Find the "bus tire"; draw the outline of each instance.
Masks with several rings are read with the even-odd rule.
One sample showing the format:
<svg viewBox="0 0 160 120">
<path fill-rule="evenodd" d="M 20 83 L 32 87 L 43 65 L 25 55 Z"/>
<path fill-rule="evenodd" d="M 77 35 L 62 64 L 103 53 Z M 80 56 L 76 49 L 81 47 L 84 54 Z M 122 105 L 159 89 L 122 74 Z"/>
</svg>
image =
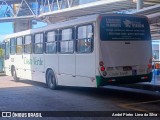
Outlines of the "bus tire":
<svg viewBox="0 0 160 120">
<path fill-rule="evenodd" d="M 53 89 L 53 90 L 57 88 L 56 79 L 53 71 L 51 70 L 52 69 L 48 70 L 46 78 L 46 81 L 48 88 Z"/>
<path fill-rule="evenodd" d="M 19 77 L 18 79 L 17 74 L 15 68 L 14 68 L 12 72 L 13 74 L 13 78 L 15 82 L 18 82 L 19 81 Z"/>
</svg>

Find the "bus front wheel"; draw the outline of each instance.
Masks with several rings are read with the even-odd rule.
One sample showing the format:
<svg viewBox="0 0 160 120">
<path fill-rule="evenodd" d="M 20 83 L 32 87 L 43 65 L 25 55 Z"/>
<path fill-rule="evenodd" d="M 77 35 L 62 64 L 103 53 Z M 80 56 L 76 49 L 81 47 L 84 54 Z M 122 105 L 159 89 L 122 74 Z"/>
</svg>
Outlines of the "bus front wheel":
<svg viewBox="0 0 160 120">
<path fill-rule="evenodd" d="M 46 80 L 47 86 L 51 89 L 56 89 L 57 87 L 56 83 L 56 79 L 53 71 L 51 70 L 50 69 L 47 73 Z"/>
</svg>

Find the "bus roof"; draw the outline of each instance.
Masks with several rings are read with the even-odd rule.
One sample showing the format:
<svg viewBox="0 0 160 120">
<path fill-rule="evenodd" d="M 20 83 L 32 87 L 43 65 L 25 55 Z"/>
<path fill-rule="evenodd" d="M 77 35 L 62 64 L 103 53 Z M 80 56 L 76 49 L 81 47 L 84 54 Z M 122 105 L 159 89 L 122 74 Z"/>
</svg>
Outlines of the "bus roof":
<svg viewBox="0 0 160 120">
<path fill-rule="evenodd" d="M 47 25 L 47 26 L 34 29 L 32 29 L 24 31 L 11 34 L 5 36 L 5 39 L 9 39 L 9 38 L 21 36 L 26 35 L 32 34 L 45 31 L 53 30 L 59 28 L 63 28 L 74 25 L 78 24 L 82 24 L 90 22 L 96 21 L 99 16 L 114 16 L 112 15 L 119 16 L 131 16 L 144 17 L 142 18 L 146 17 L 141 15 L 121 14 L 93 14 L 95 15 L 91 15 L 79 17 L 74 19 L 73 17 L 71 20 L 69 20 L 63 21 L 52 24 Z"/>
</svg>

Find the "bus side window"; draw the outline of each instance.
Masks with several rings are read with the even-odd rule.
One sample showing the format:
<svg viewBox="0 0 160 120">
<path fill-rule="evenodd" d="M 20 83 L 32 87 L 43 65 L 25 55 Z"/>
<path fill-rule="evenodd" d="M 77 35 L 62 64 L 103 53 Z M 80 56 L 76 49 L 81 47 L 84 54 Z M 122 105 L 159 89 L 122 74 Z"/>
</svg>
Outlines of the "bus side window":
<svg viewBox="0 0 160 120">
<path fill-rule="evenodd" d="M 32 36 L 30 35 L 26 35 L 28 36 L 24 36 L 24 52 L 25 54 L 29 54 L 32 53 Z"/>
<path fill-rule="evenodd" d="M 68 28 L 66 29 L 62 29 L 60 33 L 61 33 L 60 49 L 60 53 L 73 53 L 74 51 L 74 41 L 73 32 L 73 28 Z"/>
<path fill-rule="evenodd" d="M 45 49 L 46 47 L 45 52 L 48 54 L 56 53 L 57 52 L 56 41 L 57 43 L 56 38 L 56 36 L 57 32 L 55 31 L 50 31 L 46 33 L 46 38 Z"/>
<path fill-rule="evenodd" d="M 5 60 L 9 59 L 10 48 L 9 43 L 9 42 L 5 42 L 5 53 L 4 51 L 5 55 Z"/>
<path fill-rule="evenodd" d="M 10 41 L 10 54 L 13 55 L 16 53 L 16 42 L 15 38 L 11 38 Z"/>
<path fill-rule="evenodd" d="M 23 37 L 18 37 L 17 40 L 16 45 L 17 43 L 16 48 L 16 53 L 18 54 L 22 54 L 23 52 L 23 44 L 22 46 L 23 41 Z"/>
<path fill-rule="evenodd" d="M 43 40 L 44 36 L 43 33 L 37 33 L 36 35 L 35 33 L 34 39 L 35 37 L 34 42 L 34 53 L 37 54 L 42 54 L 43 52 Z"/>
<path fill-rule="evenodd" d="M 76 42 L 77 40 L 76 44 L 78 54 L 79 53 L 89 53 L 93 51 L 93 26 L 91 25 L 85 25 L 77 27 L 77 37 Z"/>
</svg>

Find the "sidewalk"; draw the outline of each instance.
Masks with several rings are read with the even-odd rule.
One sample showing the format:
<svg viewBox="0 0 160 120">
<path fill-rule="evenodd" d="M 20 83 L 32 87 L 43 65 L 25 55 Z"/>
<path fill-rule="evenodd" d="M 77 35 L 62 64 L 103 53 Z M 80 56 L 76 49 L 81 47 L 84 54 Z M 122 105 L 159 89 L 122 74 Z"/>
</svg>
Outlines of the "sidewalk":
<svg viewBox="0 0 160 120">
<path fill-rule="evenodd" d="M 153 75 L 152 80 L 150 84 L 156 85 L 160 85 L 160 75 Z"/>
</svg>

